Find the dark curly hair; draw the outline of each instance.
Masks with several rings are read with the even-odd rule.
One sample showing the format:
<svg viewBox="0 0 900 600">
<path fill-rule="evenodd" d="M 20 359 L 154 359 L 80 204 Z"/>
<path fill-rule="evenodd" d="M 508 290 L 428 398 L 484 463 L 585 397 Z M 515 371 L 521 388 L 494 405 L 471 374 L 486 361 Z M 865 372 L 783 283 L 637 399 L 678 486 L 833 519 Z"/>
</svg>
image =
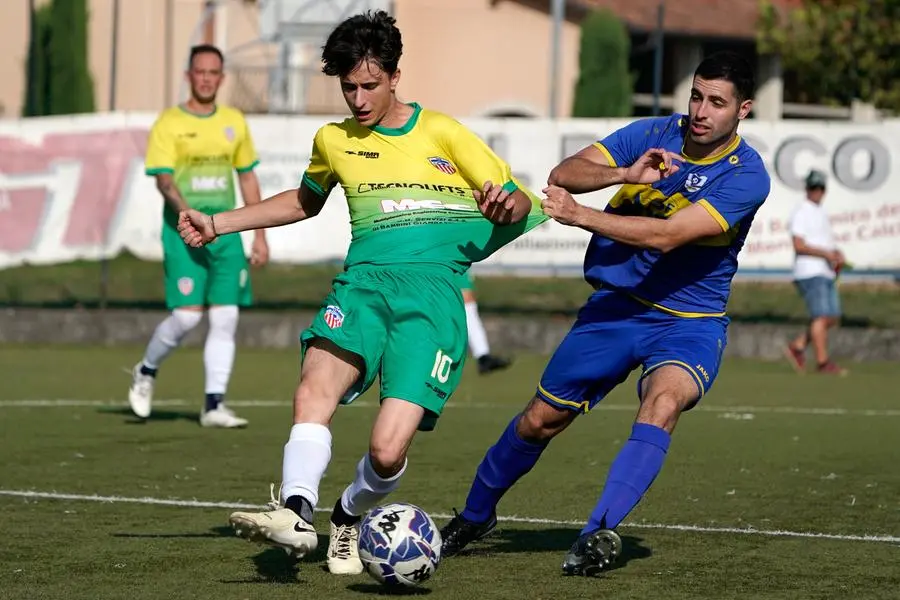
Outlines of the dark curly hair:
<svg viewBox="0 0 900 600">
<path fill-rule="evenodd" d="M 720 51 L 709 56 L 700 63 L 695 72 L 694 76 L 707 80 L 723 80 L 730 81 L 734 86 L 738 99 L 742 101 L 753 98 L 755 90 L 755 80 L 753 68 L 745 58 L 732 51 Z"/>
<path fill-rule="evenodd" d="M 396 72 L 402 52 L 401 33 L 395 24 L 396 20 L 386 12 L 380 10 L 375 12 L 370 11 L 350 17 L 337 26 L 330 34 L 323 48 L 322 55 L 324 73 L 330 76 L 347 77 L 363 60 L 370 59 L 377 63 L 382 70 L 389 74 Z"/>
</svg>

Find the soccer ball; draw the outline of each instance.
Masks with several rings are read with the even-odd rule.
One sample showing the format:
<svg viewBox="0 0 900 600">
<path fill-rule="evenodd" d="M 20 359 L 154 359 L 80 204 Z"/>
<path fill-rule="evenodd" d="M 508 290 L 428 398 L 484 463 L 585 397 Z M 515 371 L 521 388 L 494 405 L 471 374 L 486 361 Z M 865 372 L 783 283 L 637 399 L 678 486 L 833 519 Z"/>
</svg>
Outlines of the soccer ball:
<svg viewBox="0 0 900 600">
<path fill-rule="evenodd" d="M 367 571 L 374 579 L 387 586 L 415 586 L 430 578 L 440 562 L 441 538 L 439 530 L 428 514 L 419 507 L 404 503 L 393 503 L 374 508 L 361 522 L 359 534 L 359 556 Z"/>
</svg>

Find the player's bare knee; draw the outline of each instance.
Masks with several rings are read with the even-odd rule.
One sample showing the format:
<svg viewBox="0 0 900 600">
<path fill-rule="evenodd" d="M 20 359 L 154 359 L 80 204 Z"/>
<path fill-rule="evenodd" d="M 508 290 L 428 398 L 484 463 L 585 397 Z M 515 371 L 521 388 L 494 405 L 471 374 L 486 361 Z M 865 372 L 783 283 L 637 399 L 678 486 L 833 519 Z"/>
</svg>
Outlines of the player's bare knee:
<svg viewBox="0 0 900 600">
<path fill-rule="evenodd" d="M 549 404 L 539 398 L 535 397 L 530 402 L 520 417 L 516 427 L 516 431 L 520 438 L 526 441 L 535 443 L 548 441 L 562 431 L 573 421 L 577 414 L 571 411 L 560 409 Z"/>
<path fill-rule="evenodd" d="M 652 390 L 646 394 L 641 404 L 636 421 L 657 426 L 671 433 L 675 426 L 681 413 L 695 401 L 696 397 L 689 397 L 677 390 L 669 388 Z"/>
<path fill-rule="evenodd" d="M 382 478 L 388 478 L 392 477 L 401 471 L 406 461 L 406 446 L 395 441 L 379 441 L 373 439 L 370 445 L 369 456 L 374 471 Z"/>
</svg>

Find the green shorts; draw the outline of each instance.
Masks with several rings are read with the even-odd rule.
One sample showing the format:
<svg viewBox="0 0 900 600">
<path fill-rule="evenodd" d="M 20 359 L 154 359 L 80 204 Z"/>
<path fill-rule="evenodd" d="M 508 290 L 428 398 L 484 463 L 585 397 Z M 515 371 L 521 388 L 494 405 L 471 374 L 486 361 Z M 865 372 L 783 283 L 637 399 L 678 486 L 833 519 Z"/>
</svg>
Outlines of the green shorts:
<svg viewBox="0 0 900 600">
<path fill-rule="evenodd" d="M 458 385 L 467 352 L 467 330 L 463 301 L 453 273 L 438 267 L 360 267 L 356 266 L 338 275 L 334 280 L 332 289 L 312 323 L 301 335 L 303 353 L 311 339 L 319 337 L 328 339 L 341 348 L 359 355 L 364 361 L 365 371 L 341 403 L 348 404 L 372 385 L 376 376 L 380 377 L 380 399 L 397 398 L 422 406 L 427 412 L 418 429 L 427 431 L 433 429 L 444 406 Z"/>
<path fill-rule="evenodd" d="M 247 260 L 239 234 L 225 235 L 207 247 L 195 248 L 188 247 L 174 229 L 164 226 L 162 236 L 163 242 L 166 302 L 169 309 L 190 306 L 232 305 L 247 306 L 252 303 L 252 291 Z"/>
</svg>

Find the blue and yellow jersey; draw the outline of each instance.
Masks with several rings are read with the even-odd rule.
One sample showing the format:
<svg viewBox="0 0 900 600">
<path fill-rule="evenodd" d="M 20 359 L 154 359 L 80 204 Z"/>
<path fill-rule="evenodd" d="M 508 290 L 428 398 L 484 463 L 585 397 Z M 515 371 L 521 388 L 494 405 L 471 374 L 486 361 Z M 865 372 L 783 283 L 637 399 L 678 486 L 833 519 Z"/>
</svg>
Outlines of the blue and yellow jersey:
<svg viewBox="0 0 900 600">
<path fill-rule="evenodd" d="M 700 160 L 693 160 L 683 155 L 683 141 L 688 127 L 688 117 L 676 114 L 668 117 L 641 119 L 613 133 L 595 144 L 612 166 L 632 165 L 649 148 L 662 148 L 682 155 L 679 172 L 654 184 L 623 185 L 604 209 L 612 214 L 667 218 L 691 204 L 700 204 L 721 226 L 722 234 L 699 240 L 665 253 L 624 244 L 596 235 L 592 237 L 584 262 L 585 279 L 596 287 L 607 287 L 625 292 L 665 312 L 684 317 L 723 316 L 725 312 L 732 280 L 738 265 L 737 258 L 757 211 L 769 194 L 770 179 L 760 155 L 739 137 L 719 154 Z"/>
<path fill-rule="evenodd" d="M 477 135 L 449 116 L 412 104 L 414 111 L 405 125 L 399 128 L 365 127 L 352 118 L 322 126 L 315 135 L 310 163 L 302 178 L 305 186 L 325 197 L 335 185 L 341 185 L 348 203 L 352 238 L 346 261 L 348 267 L 358 264 L 384 265 L 413 263 L 443 265 L 459 273 L 548 219 L 542 212 L 539 199 L 515 180 L 510 169 Z M 479 212 L 473 194 L 473 189 L 481 189 L 488 180 L 509 190 L 521 189 L 532 201 L 531 213 L 518 224 L 495 226 Z"/>
<path fill-rule="evenodd" d="M 164 173 L 173 174 L 174 180 L 182 196 L 189 206 L 208 214 L 212 214 L 235 208 L 236 200 L 233 171 L 244 172 L 251 170 L 259 163 L 250 132 L 243 115 L 239 110 L 221 105 L 210 115 L 195 115 L 179 105 L 162 112 L 152 127 L 149 138 L 145 161 L 145 171 L 149 176 Z M 173 227 L 178 218 L 166 203 L 164 221 Z"/>
</svg>

